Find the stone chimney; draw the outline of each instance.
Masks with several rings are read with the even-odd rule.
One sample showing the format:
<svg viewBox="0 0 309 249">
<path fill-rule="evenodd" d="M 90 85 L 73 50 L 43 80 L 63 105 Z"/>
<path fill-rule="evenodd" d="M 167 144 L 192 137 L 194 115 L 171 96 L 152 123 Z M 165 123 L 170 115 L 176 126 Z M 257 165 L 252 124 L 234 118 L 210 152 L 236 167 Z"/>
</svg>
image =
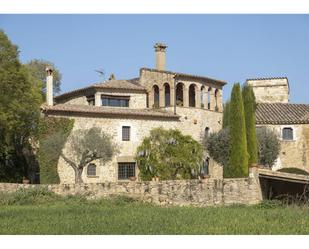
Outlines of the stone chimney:
<svg viewBox="0 0 309 249">
<path fill-rule="evenodd" d="M 46 74 L 47 72 L 46 81 L 46 102 L 48 106 L 52 106 L 53 104 L 53 69 L 50 67 L 46 67 Z"/>
<path fill-rule="evenodd" d="M 156 43 L 154 46 L 156 54 L 156 69 L 159 70 L 165 70 L 166 59 L 165 58 L 165 51 L 167 47 L 165 44 L 161 43 Z"/>
</svg>

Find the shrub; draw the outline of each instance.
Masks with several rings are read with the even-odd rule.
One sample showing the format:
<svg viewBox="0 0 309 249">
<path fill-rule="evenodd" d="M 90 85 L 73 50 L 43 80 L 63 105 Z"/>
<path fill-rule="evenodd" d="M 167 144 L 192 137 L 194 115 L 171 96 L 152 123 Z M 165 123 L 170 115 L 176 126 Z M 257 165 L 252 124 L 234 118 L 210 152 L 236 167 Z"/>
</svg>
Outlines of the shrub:
<svg viewBox="0 0 309 249">
<path fill-rule="evenodd" d="M 229 159 L 230 153 L 230 146 L 229 129 L 223 129 L 219 131 L 220 132 L 210 134 L 209 137 L 205 137 L 205 146 L 211 157 L 223 167 L 227 167 Z"/>
<path fill-rule="evenodd" d="M 265 127 L 258 127 L 257 130 L 258 151 L 258 163 L 265 166 L 270 167 L 272 167 L 278 157 L 280 150 L 280 143 L 277 136 L 274 132 L 269 129 Z"/>
<path fill-rule="evenodd" d="M 298 168 L 283 168 L 276 171 L 282 172 L 289 173 L 304 175 L 309 175 L 309 172 L 306 171 Z"/>
<path fill-rule="evenodd" d="M 136 156 L 136 161 L 140 171 L 140 176 L 142 180 L 150 180 L 154 177 L 159 177 L 163 180 L 174 179 L 184 179 L 197 178 L 202 164 L 203 154 L 203 149 L 201 145 L 190 136 L 185 136 L 178 130 L 165 130 L 162 128 L 151 129 L 150 136 L 145 138 L 142 143 L 137 149 Z"/>
</svg>

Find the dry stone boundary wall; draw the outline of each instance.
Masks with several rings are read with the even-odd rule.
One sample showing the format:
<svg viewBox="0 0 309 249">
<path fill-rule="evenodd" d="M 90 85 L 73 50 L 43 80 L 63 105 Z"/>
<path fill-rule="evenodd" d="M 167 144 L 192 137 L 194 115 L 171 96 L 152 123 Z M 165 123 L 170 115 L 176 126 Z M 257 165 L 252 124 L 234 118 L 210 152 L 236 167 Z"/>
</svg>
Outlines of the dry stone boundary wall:
<svg viewBox="0 0 309 249">
<path fill-rule="evenodd" d="M 262 199 L 261 190 L 258 177 L 252 175 L 248 178 L 220 179 L 214 179 L 210 178 L 201 180 L 178 180 L 160 181 L 138 182 L 113 182 L 97 183 L 79 184 L 40 185 L 22 184 L 0 183 L 0 191 L 13 192 L 21 188 L 33 188 L 46 187 L 51 191 L 60 195 L 89 194 L 90 197 L 96 198 L 120 195 L 135 198 L 145 202 L 149 202 L 161 205 L 177 205 L 184 206 L 188 205 L 197 206 L 212 206 L 219 205 L 246 204 L 246 205 L 259 203 Z"/>
</svg>

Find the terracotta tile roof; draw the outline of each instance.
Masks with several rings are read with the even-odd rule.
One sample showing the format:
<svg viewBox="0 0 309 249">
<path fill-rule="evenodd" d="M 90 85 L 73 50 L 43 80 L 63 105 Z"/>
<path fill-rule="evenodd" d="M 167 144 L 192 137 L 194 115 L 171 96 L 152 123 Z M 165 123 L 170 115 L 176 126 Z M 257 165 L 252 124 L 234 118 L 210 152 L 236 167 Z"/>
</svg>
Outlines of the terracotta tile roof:
<svg viewBox="0 0 309 249">
<path fill-rule="evenodd" d="M 134 116 L 158 118 L 179 119 L 179 115 L 174 115 L 174 113 L 161 110 L 147 109 L 137 109 L 121 108 L 103 107 L 83 105 L 76 105 L 59 104 L 52 106 L 42 105 L 42 111 L 47 114 L 57 113 L 68 114 L 76 114 L 84 116 L 84 115 L 89 116 L 89 115 L 94 116 L 92 115 L 99 116 L 122 116 L 120 117 Z"/>
<path fill-rule="evenodd" d="M 59 100 L 64 99 L 68 97 L 75 96 L 83 93 L 92 89 L 114 89 L 129 90 L 142 92 L 146 92 L 145 88 L 138 84 L 138 79 L 140 78 L 133 78 L 135 79 L 125 80 L 110 80 L 105 82 L 93 84 L 87 87 L 81 88 L 65 93 L 62 94 L 55 97 L 55 100 Z"/>
<path fill-rule="evenodd" d="M 264 78 L 256 78 L 246 79 L 246 81 L 262 80 L 267 80 L 280 79 L 284 79 L 288 80 L 288 78 L 286 77 L 266 77 Z"/>
<path fill-rule="evenodd" d="M 164 73 L 177 75 L 179 77 L 186 77 L 190 78 L 199 79 L 212 82 L 215 82 L 223 86 L 227 84 L 227 82 L 220 80 L 215 79 L 207 77 L 195 75 L 182 73 L 175 72 L 169 71 L 161 70 L 146 68 L 142 68 L 139 70 L 145 70 L 155 72 L 162 72 Z"/>
<path fill-rule="evenodd" d="M 309 124 L 309 104 L 301 104 L 279 103 L 260 103 L 257 105 L 256 116 L 256 124 Z"/>
</svg>

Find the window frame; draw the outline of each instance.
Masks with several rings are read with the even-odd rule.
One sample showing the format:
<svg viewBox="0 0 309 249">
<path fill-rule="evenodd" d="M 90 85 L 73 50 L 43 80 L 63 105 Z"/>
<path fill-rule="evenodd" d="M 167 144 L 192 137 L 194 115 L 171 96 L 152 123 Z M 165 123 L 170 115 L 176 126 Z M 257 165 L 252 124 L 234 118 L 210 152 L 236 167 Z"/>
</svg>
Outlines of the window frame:
<svg viewBox="0 0 309 249">
<path fill-rule="evenodd" d="M 87 176 L 88 177 L 97 177 L 97 165 L 93 163 L 89 163 L 87 166 L 87 172 L 86 170 Z M 89 166 L 94 166 L 95 174 L 89 174 Z"/>
<path fill-rule="evenodd" d="M 131 139 L 131 126 L 125 125 L 123 125 L 122 128 L 122 141 L 130 141 Z M 129 133 L 125 134 L 124 132 L 127 128 L 128 132 Z M 126 134 L 128 136 L 125 136 Z"/>
<path fill-rule="evenodd" d="M 118 167 L 117 165 L 118 173 L 118 180 L 130 180 L 131 177 L 136 177 L 136 162 L 118 162 Z M 124 177 L 121 177 L 121 174 L 124 174 Z M 121 169 L 122 166 L 125 169 Z M 131 169 L 131 173 L 130 171 Z"/>
<path fill-rule="evenodd" d="M 281 137 L 282 141 L 295 141 L 295 139 L 294 128 L 292 127 L 283 127 L 281 130 Z M 286 130 L 290 130 L 291 132 L 292 137 L 284 137 L 284 131 Z"/>
<path fill-rule="evenodd" d="M 112 95 L 101 95 L 101 106 L 109 107 L 124 108 L 129 108 L 130 104 L 130 96 L 126 96 Z M 119 101 L 119 105 L 114 105 L 110 103 L 118 100 Z M 104 99 L 107 100 L 107 104 L 104 104 Z M 125 104 L 122 103 L 124 102 Z"/>
</svg>

